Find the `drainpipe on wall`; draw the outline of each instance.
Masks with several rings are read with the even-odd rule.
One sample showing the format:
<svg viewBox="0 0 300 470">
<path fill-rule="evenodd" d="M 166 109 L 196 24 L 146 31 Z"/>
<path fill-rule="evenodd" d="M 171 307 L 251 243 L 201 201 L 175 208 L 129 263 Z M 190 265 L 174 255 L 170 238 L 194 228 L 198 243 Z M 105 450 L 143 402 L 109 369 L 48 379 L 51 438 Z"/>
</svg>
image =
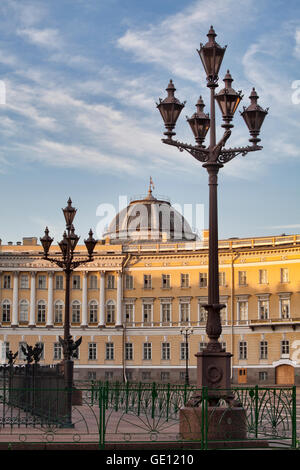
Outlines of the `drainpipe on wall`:
<svg viewBox="0 0 300 470">
<path fill-rule="evenodd" d="M 234 250 L 235 255 L 231 260 L 231 352 L 233 355 L 234 351 L 234 344 L 233 340 L 234 334 L 234 262 L 239 258 L 240 254 L 241 253 L 236 253 Z M 231 381 L 233 378 L 233 361 L 231 361 Z"/>
</svg>

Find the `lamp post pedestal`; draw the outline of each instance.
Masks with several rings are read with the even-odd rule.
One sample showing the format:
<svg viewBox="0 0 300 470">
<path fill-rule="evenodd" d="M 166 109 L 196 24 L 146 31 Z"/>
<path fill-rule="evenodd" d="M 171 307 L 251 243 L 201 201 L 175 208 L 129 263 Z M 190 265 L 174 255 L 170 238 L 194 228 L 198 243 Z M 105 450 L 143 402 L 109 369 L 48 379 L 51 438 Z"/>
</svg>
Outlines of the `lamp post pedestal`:
<svg viewBox="0 0 300 470">
<path fill-rule="evenodd" d="M 222 351 L 213 351 L 205 350 L 201 352 L 198 352 L 195 356 L 197 359 L 197 388 L 207 387 L 212 390 L 213 397 L 210 399 L 214 402 L 214 397 L 217 401 L 222 397 L 227 398 L 230 393 L 230 370 L 232 353 Z"/>
</svg>

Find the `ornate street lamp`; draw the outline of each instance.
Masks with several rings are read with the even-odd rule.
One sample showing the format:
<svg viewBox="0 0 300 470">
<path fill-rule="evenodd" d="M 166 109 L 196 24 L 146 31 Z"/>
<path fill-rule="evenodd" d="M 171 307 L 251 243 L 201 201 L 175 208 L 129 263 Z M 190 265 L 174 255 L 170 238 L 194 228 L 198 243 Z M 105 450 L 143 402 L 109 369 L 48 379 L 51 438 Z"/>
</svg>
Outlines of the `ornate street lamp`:
<svg viewBox="0 0 300 470">
<path fill-rule="evenodd" d="M 93 261 L 93 252 L 97 242 L 93 237 L 93 232 L 90 230 L 88 239 L 84 240 L 88 253 L 88 258 L 74 260 L 74 252 L 80 237 L 76 235 L 75 230 L 73 225 L 73 221 L 77 211 L 73 206 L 70 197 L 67 204 L 63 211 L 66 223 L 66 229 L 63 234 L 63 238 L 58 244 L 62 253 L 62 259 L 49 257 L 49 252 L 53 239 L 49 235 L 48 227 L 46 227 L 44 236 L 40 238 L 44 251 L 44 259 L 53 263 L 62 268 L 65 274 L 66 283 L 65 292 L 65 305 L 64 328 L 64 338 L 59 338 L 61 344 L 63 348 L 64 362 L 64 370 L 65 384 L 67 391 L 67 409 L 65 427 L 72 427 L 72 399 L 73 377 L 73 358 L 81 342 L 81 338 L 74 342 L 70 333 L 70 281 L 72 273 L 78 266 Z"/>
<path fill-rule="evenodd" d="M 205 45 L 201 44 L 198 52 L 206 73 L 207 86 L 210 90 L 210 115 L 203 113 L 204 104 L 201 97 L 197 104 L 197 112 L 187 120 L 193 132 L 197 145 L 192 145 L 173 140 L 175 124 L 185 104 L 180 102 L 175 96 L 175 88 L 172 80 L 167 88 L 168 96 L 165 100 L 160 99 L 157 105 L 167 130 L 164 134 L 167 138 L 161 139 L 163 143 L 177 147 L 181 151 L 185 150 L 202 163 L 209 176 L 209 278 L 208 289 L 207 318 L 206 331 L 209 339 L 207 347 L 203 352 L 197 353 L 198 367 L 198 387 L 206 386 L 216 388 L 230 388 L 230 366 L 231 354 L 223 350 L 219 340 L 222 330 L 220 316 L 220 312 L 224 305 L 219 302 L 219 289 L 218 232 L 217 191 L 218 171 L 227 163 L 238 155 L 245 156 L 248 152 L 257 151 L 263 148 L 257 144 L 260 140 L 258 136 L 264 119 L 268 112 L 257 104 L 258 96 L 253 88 L 250 97 L 250 106 L 243 109 L 241 114 L 249 130 L 251 136 L 250 141 L 252 145 L 235 148 L 224 148 L 225 144 L 231 134 L 233 126 L 232 121 L 235 113 L 243 97 L 240 91 L 236 92 L 232 87 L 232 77 L 228 70 L 224 78 L 225 87 L 216 95 L 215 90 L 218 86 L 218 75 L 225 52 L 227 46 L 221 47 L 215 40 L 216 34 L 212 26 L 207 35 L 209 40 Z M 222 126 L 225 130 L 223 136 L 217 144 L 216 139 L 215 107 L 216 100 L 222 113 L 223 122 Z M 204 139 L 210 129 L 210 144 L 204 147 Z"/>
<path fill-rule="evenodd" d="M 180 332 L 183 336 L 184 334 L 185 346 L 185 362 L 186 360 L 185 369 L 185 384 L 188 385 L 189 385 L 189 367 L 188 369 L 189 353 L 188 342 L 189 336 L 193 334 L 193 328 L 185 327 L 186 328 L 181 328 Z"/>
</svg>

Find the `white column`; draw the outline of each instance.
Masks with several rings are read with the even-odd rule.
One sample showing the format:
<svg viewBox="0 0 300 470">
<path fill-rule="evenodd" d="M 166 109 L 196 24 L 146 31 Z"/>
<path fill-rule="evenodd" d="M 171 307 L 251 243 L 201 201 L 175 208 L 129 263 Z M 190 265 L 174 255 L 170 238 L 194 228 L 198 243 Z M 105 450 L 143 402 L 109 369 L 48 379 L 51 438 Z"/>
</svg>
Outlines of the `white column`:
<svg viewBox="0 0 300 470">
<path fill-rule="evenodd" d="M 36 300 L 36 272 L 32 272 L 31 275 L 30 295 L 30 311 L 29 326 L 35 326 L 36 322 L 35 314 Z"/>
<path fill-rule="evenodd" d="M 15 271 L 17 272 L 14 272 L 13 283 L 13 296 L 12 315 L 12 326 L 18 326 L 18 280 L 19 272 Z"/>
<path fill-rule="evenodd" d="M 116 327 L 118 327 L 122 326 L 122 296 L 123 298 L 122 289 L 122 272 L 118 272 L 117 277 L 117 308 L 116 323 Z"/>
<path fill-rule="evenodd" d="M 47 321 L 46 326 L 48 327 L 52 327 L 53 325 L 53 281 L 54 273 L 52 272 L 48 272 L 48 304 L 47 317 Z"/>
<path fill-rule="evenodd" d="M 84 327 L 88 326 L 88 310 L 87 299 L 88 295 L 87 286 L 87 274 L 89 274 L 85 271 L 86 272 L 83 272 L 82 294 L 82 319 L 81 326 Z"/>
<path fill-rule="evenodd" d="M 98 326 L 100 327 L 104 327 L 105 325 L 105 272 L 101 271 L 100 274 L 100 288 L 99 307 L 99 321 Z"/>
</svg>

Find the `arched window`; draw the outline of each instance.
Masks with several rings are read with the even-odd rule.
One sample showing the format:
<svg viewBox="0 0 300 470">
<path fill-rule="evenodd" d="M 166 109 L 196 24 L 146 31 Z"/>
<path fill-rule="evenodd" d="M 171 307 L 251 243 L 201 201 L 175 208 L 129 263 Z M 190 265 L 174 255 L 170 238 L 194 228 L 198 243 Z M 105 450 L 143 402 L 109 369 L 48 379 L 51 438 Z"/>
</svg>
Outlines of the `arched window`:
<svg viewBox="0 0 300 470">
<path fill-rule="evenodd" d="M 98 304 L 96 300 L 91 300 L 89 304 L 89 322 L 91 323 L 95 323 L 97 322 Z"/>
<path fill-rule="evenodd" d="M 46 319 L 46 302 L 43 300 L 39 300 L 37 306 L 37 323 L 45 323 Z"/>
<path fill-rule="evenodd" d="M 62 300 L 57 300 L 54 305 L 54 322 L 57 323 L 62 323 L 63 321 L 63 314 L 64 304 Z"/>
<path fill-rule="evenodd" d="M 4 300 L 2 303 L 2 322 L 10 322 L 11 312 L 11 304 L 9 300 Z"/>
<path fill-rule="evenodd" d="M 72 323 L 80 323 L 80 302 L 78 300 L 74 300 L 72 303 Z"/>
<path fill-rule="evenodd" d="M 28 316 L 29 306 L 29 302 L 25 299 L 24 299 L 20 301 L 19 308 L 20 322 L 28 322 Z"/>
<path fill-rule="evenodd" d="M 106 323 L 114 323 L 115 321 L 115 305 L 113 301 L 111 300 L 110 299 L 107 303 L 106 310 Z"/>
</svg>

